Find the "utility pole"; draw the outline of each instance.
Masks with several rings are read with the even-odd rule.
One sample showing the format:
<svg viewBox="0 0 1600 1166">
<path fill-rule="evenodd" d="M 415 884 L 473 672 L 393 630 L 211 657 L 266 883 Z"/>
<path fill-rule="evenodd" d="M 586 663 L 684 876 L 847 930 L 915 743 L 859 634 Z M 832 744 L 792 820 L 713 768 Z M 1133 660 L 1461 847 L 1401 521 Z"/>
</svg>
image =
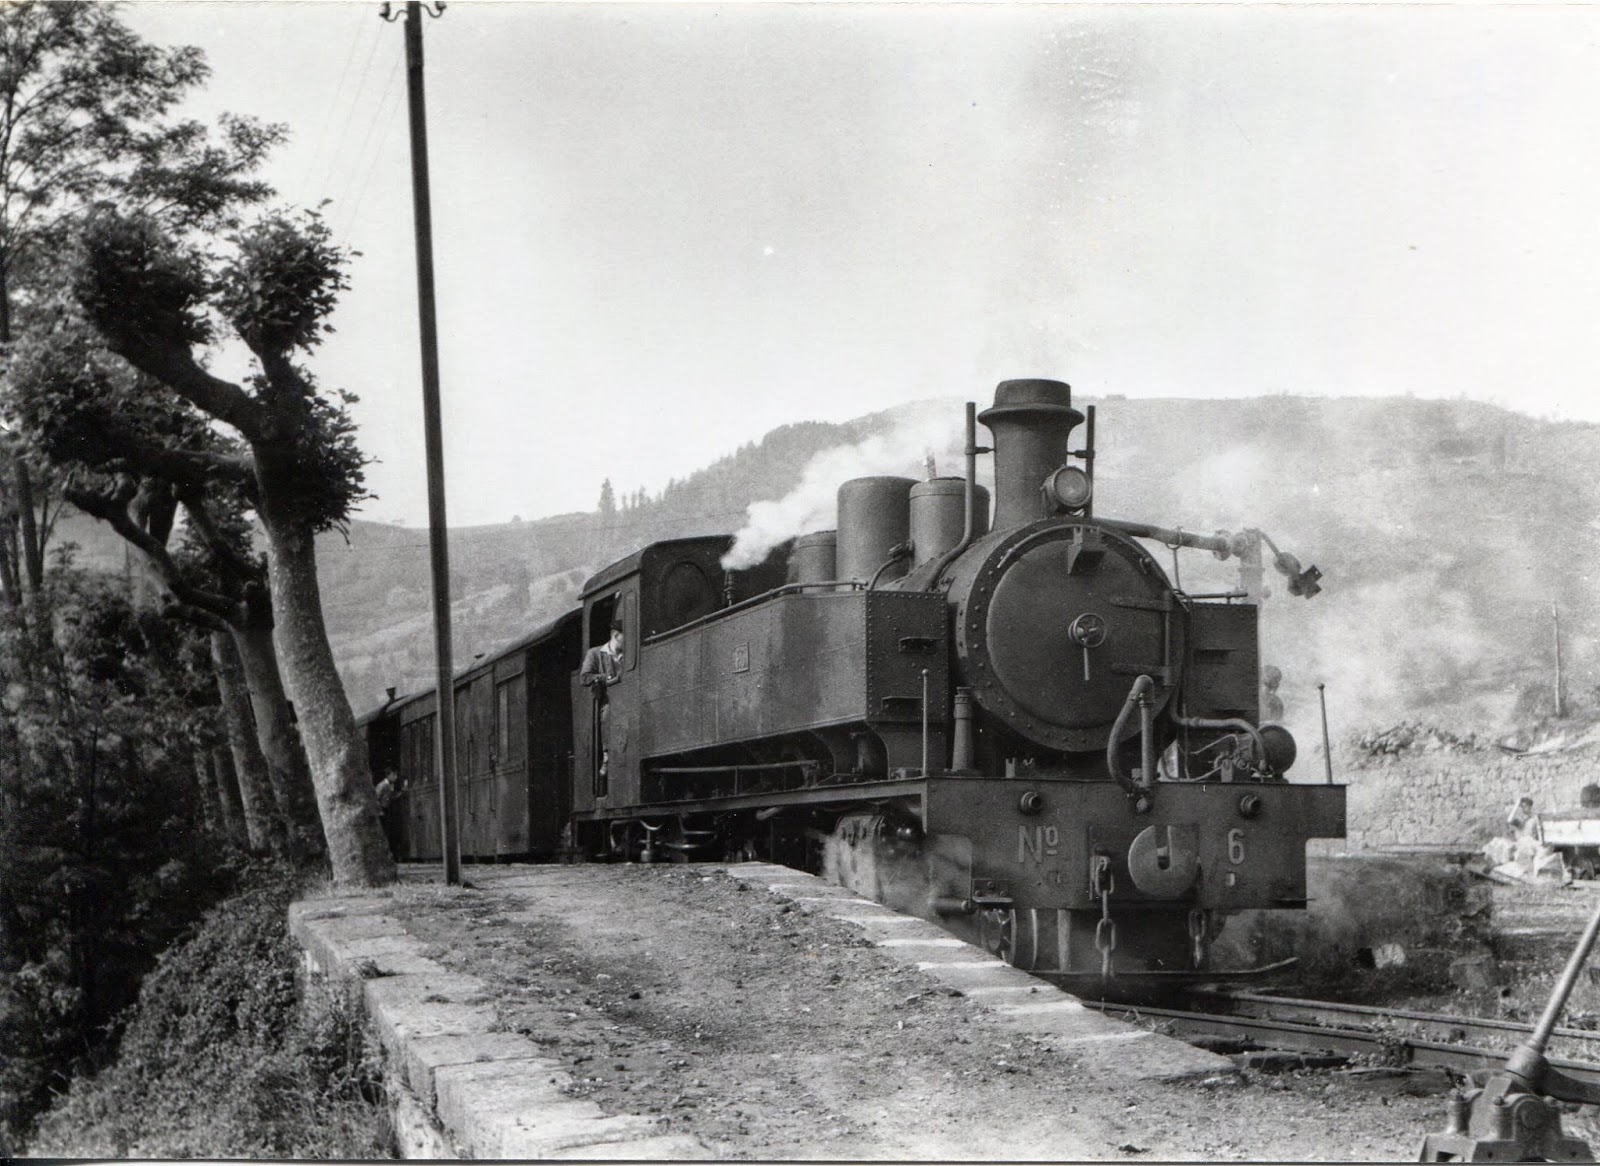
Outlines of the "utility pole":
<svg viewBox="0 0 1600 1166">
<path fill-rule="evenodd" d="M 1555 715 L 1557 719 L 1563 719 L 1565 714 L 1564 707 L 1562 664 L 1561 653 L 1559 614 L 1557 602 L 1552 599 L 1551 608 L 1554 650 L 1555 676 Z"/>
<path fill-rule="evenodd" d="M 448 885 L 461 884 L 457 793 L 450 593 L 431 221 L 431 209 L 427 151 L 422 16 L 424 5 L 418 0 L 406 0 L 404 26 L 419 315 L 435 643 L 436 647 L 436 708 L 435 757 L 440 793 L 440 841 L 445 880 Z M 387 2 L 382 5 L 381 18 L 391 22 L 399 16 Z M 446 5 L 439 3 L 426 11 L 438 18 Z"/>
</svg>

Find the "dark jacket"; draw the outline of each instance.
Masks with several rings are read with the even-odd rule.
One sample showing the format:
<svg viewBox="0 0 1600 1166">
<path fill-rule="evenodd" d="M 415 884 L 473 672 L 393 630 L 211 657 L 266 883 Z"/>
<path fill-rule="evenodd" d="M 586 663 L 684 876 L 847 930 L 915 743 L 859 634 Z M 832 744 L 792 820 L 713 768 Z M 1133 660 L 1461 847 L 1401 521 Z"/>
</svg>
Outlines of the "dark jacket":
<svg viewBox="0 0 1600 1166">
<path fill-rule="evenodd" d="M 603 697 L 605 689 L 621 679 L 621 663 L 619 657 L 611 653 L 606 645 L 602 645 L 590 649 L 586 652 L 580 671 L 580 681 L 583 686 L 591 690 L 598 697 Z"/>
</svg>

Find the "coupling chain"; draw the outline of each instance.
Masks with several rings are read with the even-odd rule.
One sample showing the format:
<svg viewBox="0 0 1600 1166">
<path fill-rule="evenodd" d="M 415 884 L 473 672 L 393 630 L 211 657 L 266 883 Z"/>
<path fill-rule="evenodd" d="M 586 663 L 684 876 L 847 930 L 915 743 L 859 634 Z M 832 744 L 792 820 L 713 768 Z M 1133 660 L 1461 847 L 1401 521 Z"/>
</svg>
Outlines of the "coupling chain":
<svg viewBox="0 0 1600 1166">
<path fill-rule="evenodd" d="M 1116 948 L 1116 925 L 1110 914 L 1109 898 L 1114 888 L 1114 879 L 1109 855 L 1098 855 L 1095 860 L 1091 875 L 1091 888 L 1099 893 L 1102 913 L 1095 930 L 1095 945 L 1101 956 L 1101 973 L 1103 980 L 1113 977 L 1112 958 Z"/>
<path fill-rule="evenodd" d="M 1205 942 L 1208 936 L 1210 919 L 1206 911 L 1202 909 L 1193 909 L 1188 913 L 1187 924 L 1189 936 L 1192 942 L 1191 956 L 1193 969 L 1199 970 L 1204 962 L 1206 947 Z"/>
</svg>

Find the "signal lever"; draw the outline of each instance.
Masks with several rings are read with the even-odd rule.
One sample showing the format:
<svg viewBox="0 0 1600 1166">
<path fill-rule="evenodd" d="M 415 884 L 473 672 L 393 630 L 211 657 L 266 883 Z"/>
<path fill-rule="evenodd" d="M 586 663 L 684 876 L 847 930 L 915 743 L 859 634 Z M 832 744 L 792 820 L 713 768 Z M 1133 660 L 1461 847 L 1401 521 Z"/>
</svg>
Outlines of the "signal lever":
<svg viewBox="0 0 1600 1166">
<path fill-rule="evenodd" d="M 1490 1073 L 1483 1088 L 1452 1095 L 1447 1130 L 1425 1136 L 1419 1162 L 1463 1161 L 1467 1162 L 1594 1161 L 1587 1142 L 1564 1134 L 1558 1102 L 1600 1104 L 1600 1087 L 1578 1079 L 1548 1065 L 1544 1050 L 1600 933 L 1600 911 L 1597 907 L 1531 1035 L 1510 1055 L 1503 1067 Z"/>
</svg>

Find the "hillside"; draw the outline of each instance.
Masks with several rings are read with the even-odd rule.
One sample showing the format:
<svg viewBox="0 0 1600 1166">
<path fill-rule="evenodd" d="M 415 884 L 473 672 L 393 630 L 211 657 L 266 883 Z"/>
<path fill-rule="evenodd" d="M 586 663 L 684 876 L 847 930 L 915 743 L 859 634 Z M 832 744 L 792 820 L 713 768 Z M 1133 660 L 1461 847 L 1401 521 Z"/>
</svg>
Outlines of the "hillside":
<svg viewBox="0 0 1600 1166">
<path fill-rule="evenodd" d="M 1321 400 L 1286 396 L 1243 400 L 1097 400 L 1098 512 L 1200 531 L 1261 527 L 1283 548 L 1325 571 L 1325 592 L 1310 602 L 1278 596 L 1265 607 L 1266 659 L 1284 668 L 1288 719 L 1305 741 L 1315 734 L 1316 682 L 1326 683 L 1334 732 L 1357 732 L 1414 717 L 1461 731 L 1495 729 L 1539 717 L 1553 706 L 1552 601 L 1559 605 L 1568 704 L 1594 704 L 1600 679 L 1600 605 L 1593 586 L 1600 557 L 1600 487 L 1587 470 L 1600 461 L 1600 426 L 1542 421 L 1474 402 L 1400 399 Z M 567 609 L 584 577 L 650 539 L 741 529 L 752 501 L 767 541 L 830 525 L 836 483 L 856 473 L 895 472 L 920 477 L 931 452 L 941 474 L 960 471 L 960 401 L 923 401 L 840 425 L 805 423 L 779 428 L 637 507 L 453 531 L 451 547 L 457 663 L 462 664 Z M 430 684 L 433 670 L 426 531 L 356 521 L 347 534 L 325 536 L 319 549 L 330 634 L 356 708 L 379 704 L 388 685 L 405 691 Z M 127 570 L 125 548 L 105 527 L 69 512 L 58 526 L 57 543 L 76 543 L 79 563 L 111 572 Z M 1231 586 L 1232 566 L 1186 551 L 1179 570 L 1189 589 Z"/>
<path fill-rule="evenodd" d="M 1308 741 L 1315 730 L 1316 683 L 1325 683 L 1336 733 L 1416 716 L 1462 728 L 1497 727 L 1547 711 L 1553 699 L 1551 602 L 1559 604 L 1568 700 L 1590 700 L 1600 678 L 1595 642 L 1600 614 L 1592 583 L 1600 551 L 1600 489 L 1588 469 L 1600 460 L 1600 426 L 1542 421 L 1475 402 L 1390 399 L 1328 400 L 1283 396 L 1237 400 L 1093 400 L 1098 406 L 1097 512 L 1201 531 L 1255 526 L 1325 575 L 1323 594 L 1308 602 L 1278 595 L 1265 606 L 1266 660 L 1284 668 L 1289 723 Z M 454 531 L 451 547 L 458 666 L 566 609 L 586 575 L 651 539 L 741 529 L 750 503 L 760 502 L 752 532 L 768 541 L 832 525 L 832 490 L 852 474 L 893 472 L 922 477 L 930 454 L 942 474 L 960 472 L 960 401 L 923 401 L 840 425 L 805 423 L 778 429 L 635 508 Z M 432 683 L 426 531 L 358 522 L 320 547 L 330 631 L 353 701 L 361 709 L 381 701 L 386 685 L 405 691 Z M 1231 586 L 1234 566 L 1186 551 L 1179 570 L 1190 591 Z"/>
</svg>

